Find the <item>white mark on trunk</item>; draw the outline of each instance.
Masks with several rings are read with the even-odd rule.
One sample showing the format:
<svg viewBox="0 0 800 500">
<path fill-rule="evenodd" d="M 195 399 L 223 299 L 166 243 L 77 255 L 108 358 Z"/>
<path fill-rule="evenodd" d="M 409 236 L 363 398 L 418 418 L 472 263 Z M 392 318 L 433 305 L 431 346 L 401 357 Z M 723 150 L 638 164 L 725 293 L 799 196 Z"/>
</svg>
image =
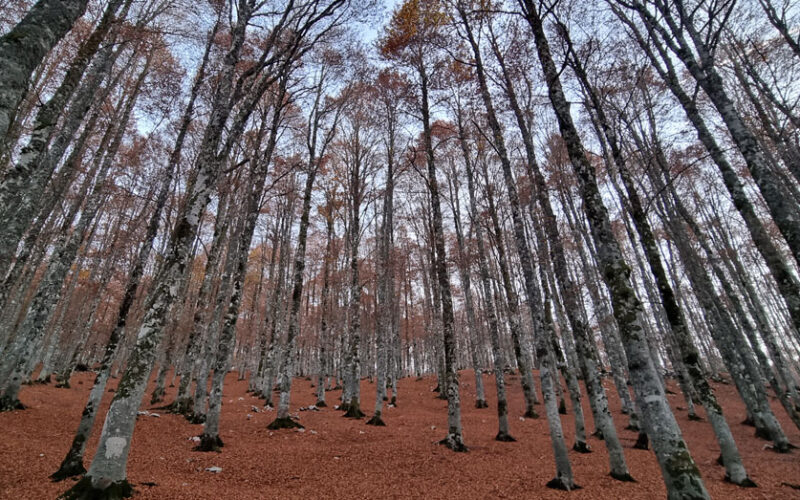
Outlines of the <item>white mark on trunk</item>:
<svg viewBox="0 0 800 500">
<path fill-rule="evenodd" d="M 125 438 L 119 437 L 110 437 L 106 442 L 105 459 L 115 459 L 119 457 L 123 454 L 127 441 Z"/>
</svg>

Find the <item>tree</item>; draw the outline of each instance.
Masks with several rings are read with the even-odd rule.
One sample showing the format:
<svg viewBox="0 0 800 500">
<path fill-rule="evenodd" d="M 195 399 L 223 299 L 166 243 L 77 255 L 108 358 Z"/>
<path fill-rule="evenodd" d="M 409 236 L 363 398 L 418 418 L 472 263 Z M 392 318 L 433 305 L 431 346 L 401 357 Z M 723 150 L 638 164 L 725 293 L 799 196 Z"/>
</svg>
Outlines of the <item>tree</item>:
<svg viewBox="0 0 800 500">
<path fill-rule="evenodd" d="M 462 435 L 458 378 L 455 362 L 454 320 L 451 288 L 447 266 L 437 170 L 432 141 L 430 109 L 431 71 L 435 71 L 436 62 L 431 60 L 426 45 L 438 35 L 437 31 L 445 21 L 445 15 L 438 1 L 424 5 L 417 0 L 407 0 L 396 10 L 381 42 L 381 51 L 385 56 L 404 63 L 415 70 L 419 92 L 419 110 L 421 114 L 422 138 L 427 167 L 427 185 L 429 192 L 432 211 L 432 229 L 434 248 L 434 266 L 441 296 L 445 379 L 448 404 L 448 433 L 442 443 L 454 451 L 467 451 Z"/>
</svg>

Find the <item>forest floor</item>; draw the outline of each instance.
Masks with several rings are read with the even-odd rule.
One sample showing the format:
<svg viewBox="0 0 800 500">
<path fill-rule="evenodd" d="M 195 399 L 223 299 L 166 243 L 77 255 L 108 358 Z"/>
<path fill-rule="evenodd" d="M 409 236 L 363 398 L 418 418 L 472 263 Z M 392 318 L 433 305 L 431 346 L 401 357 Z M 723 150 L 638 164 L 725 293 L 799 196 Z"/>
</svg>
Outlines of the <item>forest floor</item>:
<svg viewBox="0 0 800 500">
<path fill-rule="evenodd" d="M 653 452 L 632 449 L 637 433 L 624 430 L 628 417 L 619 414 L 619 400 L 611 389 L 608 393 L 630 470 L 637 483 L 621 483 L 608 476 L 608 460 L 602 441 L 590 437 L 591 454 L 570 453 L 576 482 L 584 488 L 573 492 L 554 491 L 544 487 L 555 472 L 546 419 L 520 419 L 524 407 L 518 376 L 509 376 L 511 429 L 517 443 L 494 442 L 497 425 L 494 407 L 474 409 L 474 379 L 471 372 L 461 372 L 461 390 L 464 434 L 470 453 L 454 453 L 436 444 L 446 432 L 446 402 L 435 398 L 435 378 L 400 380 L 398 406 L 384 411 L 385 427 L 366 426 L 366 420 L 349 420 L 331 407 L 338 402 L 340 391 L 328 392 L 329 409 L 298 412 L 298 408 L 316 402 L 310 380 L 296 379 L 291 405 L 306 430 L 267 431 L 276 412 L 264 410 L 260 400 L 246 393 L 247 383 L 229 373 L 225 386 L 220 433 L 225 445 L 221 453 L 194 452 L 191 438 L 202 433 L 202 427 L 146 405 L 142 408 L 161 416 L 139 416 L 128 466 L 128 476 L 140 499 L 375 498 L 456 498 L 460 500 L 484 498 L 659 499 L 667 494 Z M 27 410 L 0 414 L 0 499 L 53 499 L 73 482 L 51 483 L 47 477 L 57 468 L 69 446 L 94 376 L 90 373 L 74 374 L 71 389 L 58 389 L 51 385 L 26 386 L 20 396 Z M 723 481 L 724 469 L 715 463 L 720 451 L 707 421 L 689 422 L 680 393 L 669 397 L 691 452 L 699 466 L 712 497 L 720 499 L 751 498 L 800 498 L 800 491 L 789 484 L 800 484 L 800 450 L 781 455 L 766 449 L 767 442 L 753 437 L 753 428 L 740 424 L 746 413 L 732 385 L 715 386 L 750 476 L 760 488 L 742 489 Z M 800 434 L 773 398 L 774 410 L 793 444 L 800 444 Z M 362 380 L 363 411 L 370 415 L 374 400 L 374 385 Z M 573 442 L 572 411 L 561 418 L 569 446 Z M 494 400 L 493 377 L 484 376 L 490 406 Z M 88 457 L 95 452 L 100 426 L 88 444 Z M 583 399 L 589 432 L 593 428 L 587 402 Z M 177 389 L 169 387 L 166 401 L 170 403 Z M 219 474 L 205 470 L 214 466 L 223 468 Z M 104 411 L 112 395 L 107 394 Z"/>
</svg>

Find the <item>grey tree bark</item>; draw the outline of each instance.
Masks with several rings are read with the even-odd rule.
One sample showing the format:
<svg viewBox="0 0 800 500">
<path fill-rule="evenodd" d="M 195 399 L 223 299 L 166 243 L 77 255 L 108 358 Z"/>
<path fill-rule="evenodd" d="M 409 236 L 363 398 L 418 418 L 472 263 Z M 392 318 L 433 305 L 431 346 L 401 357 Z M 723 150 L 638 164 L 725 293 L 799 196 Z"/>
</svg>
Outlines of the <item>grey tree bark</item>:
<svg viewBox="0 0 800 500">
<path fill-rule="evenodd" d="M 426 157 L 427 173 L 427 183 L 432 211 L 432 228 L 435 257 L 434 265 L 442 304 L 442 330 L 444 357 L 444 372 L 446 384 L 445 388 L 448 404 L 448 432 L 442 443 L 453 451 L 466 452 L 467 448 L 463 440 L 462 432 L 458 374 L 456 365 L 453 303 L 446 255 L 439 189 L 432 139 L 429 94 L 430 84 L 428 72 L 423 63 L 417 67 L 421 94 L 420 103 L 423 131 L 422 135 Z"/>
<path fill-rule="evenodd" d="M 58 302 L 59 292 L 91 224 L 107 197 L 108 182 L 107 177 L 125 133 L 127 124 L 132 112 L 141 87 L 149 71 L 149 59 L 137 81 L 126 103 L 111 144 L 96 176 L 95 185 L 84 206 L 77 224 L 70 236 L 63 234 L 50 262 L 44 278 L 40 285 L 24 319 L 17 331 L 13 347 L 6 353 L 0 374 L 3 385 L 2 403 L 0 409 L 7 409 L 20 406 L 17 396 L 21 382 L 28 377 L 28 363 L 34 347 L 39 344 L 45 332 L 45 325 L 50 319 Z"/>
<path fill-rule="evenodd" d="M 613 307 L 628 359 L 631 379 L 646 430 L 658 459 L 670 498 L 709 498 L 698 469 L 687 448 L 671 410 L 652 362 L 643 332 L 642 306 L 631 285 L 630 269 L 623 259 L 621 249 L 612 232 L 609 217 L 598 187 L 594 170 L 587 158 L 581 141 L 570 114 L 569 104 L 562 89 L 558 70 L 552 57 L 539 10 L 532 0 L 518 0 L 519 4 L 533 34 L 538 55 L 548 88 L 548 94 L 575 173 L 579 180 L 581 195 L 597 249 L 604 278 L 611 292 Z"/>
<path fill-rule="evenodd" d="M 20 239 L 36 214 L 36 204 L 53 172 L 91 105 L 95 92 L 121 52 L 110 43 L 101 49 L 93 69 L 83 78 L 89 64 L 113 26 L 117 11 L 125 1 L 124 16 L 132 0 L 112 0 L 107 6 L 99 23 L 87 40 L 80 46 L 75 58 L 71 63 L 59 87 L 45 105 L 38 111 L 28 143 L 21 151 L 18 162 L 8 171 L 0 184 L 0 266 L 0 275 L 4 278 Z M 65 116 L 64 124 L 59 131 L 57 126 L 61 115 Z M 112 33 L 110 37 L 115 38 L 117 33 Z"/>
<path fill-rule="evenodd" d="M 611 150 L 611 154 L 625 189 L 631 214 L 651 271 L 656 280 L 662 303 L 673 334 L 678 342 L 681 365 L 677 369 L 687 370 L 693 387 L 696 391 L 705 409 L 721 449 L 722 457 L 726 470 L 726 480 L 745 487 L 755 487 L 755 483 L 749 478 L 726 420 L 699 362 L 700 357 L 689 332 L 684 315 L 677 302 L 662 264 L 657 243 L 625 159 L 615 130 L 607 118 L 600 97 L 591 85 L 588 75 L 574 51 L 567 30 L 562 31 L 569 47 L 572 66 L 590 100 L 593 111 Z"/>
<path fill-rule="evenodd" d="M 5 137 L 14 120 L 18 108 L 27 92 L 30 78 L 34 71 L 52 49 L 72 28 L 74 24 L 84 13 L 88 4 L 88 0 L 38 0 L 15 27 L 0 38 L 0 67 L 3 67 L 3 74 L 0 78 L 0 157 L 5 156 L 5 149 L 14 146 L 6 144 Z"/>
<path fill-rule="evenodd" d="M 232 28 L 231 45 L 225 56 L 214 96 L 209 122 L 203 138 L 197 163 L 197 173 L 188 187 L 186 200 L 180 211 L 170 240 L 169 251 L 145 305 L 145 314 L 137 335 L 136 345 L 127 362 L 127 367 L 116 391 L 104 424 L 97 453 L 85 477 L 65 494 L 65 498 L 102 498 L 130 496 L 131 488 L 126 479 L 127 461 L 137 413 L 163 332 L 164 323 L 168 310 L 177 297 L 177 285 L 185 271 L 191 246 L 195 238 L 201 216 L 207 205 L 220 171 L 221 161 L 216 157 L 224 126 L 231 113 L 234 73 L 244 42 L 246 27 L 252 13 L 252 5 L 245 0 L 240 0 L 237 20 Z"/>
<path fill-rule="evenodd" d="M 659 74 L 683 108 L 689 120 L 695 128 L 699 138 L 720 170 L 724 184 L 731 196 L 734 205 L 742 216 L 758 250 L 764 259 L 773 277 L 777 283 L 783 299 L 788 309 L 796 330 L 800 330 L 800 284 L 774 243 L 756 212 L 752 203 L 747 197 L 744 186 L 736 171 L 730 163 L 705 122 L 695 100 L 690 97 L 681 85 L 678 73 L 666 48 L 657 38 L 651 37 L 646 38 L 637 25 L 621 11 L 612 5 L 616 15 L 625 25 L 638 44 L 647 55 L 653 67 Z M 767 196 L 771 191 L 762 191 L 762 195 Z"/>
</svg>

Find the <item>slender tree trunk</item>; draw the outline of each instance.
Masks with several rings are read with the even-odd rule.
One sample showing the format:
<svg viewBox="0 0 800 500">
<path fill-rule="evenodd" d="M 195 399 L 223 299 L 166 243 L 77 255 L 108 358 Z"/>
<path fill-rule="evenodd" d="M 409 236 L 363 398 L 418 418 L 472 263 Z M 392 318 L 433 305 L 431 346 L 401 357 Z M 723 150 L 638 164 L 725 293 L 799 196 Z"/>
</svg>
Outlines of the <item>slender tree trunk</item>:
<svg viewBox="0 0 800 500">
<path fill-rule="evenodd" d="M 294 375 L 296 345 L 300 327 L 300 318 L 299 314 L 303 291 L 303 283 L 305 264 L 306 238 L 309 224 L 311 201 L 314 183 L 318 170 L 317 160 L 312 156 L 307 175 L 303 197 L 303 201 L 294 263 L 292 292 L 290 300 L 285 359 L 279 377 L 280 397 L 276 419 L 267 427 L 271 429 L 302 427 L 299 423 L 293 421 L 289 414 L 289 409 L 292 379 Z"/>
<path fill-rule="evenodd" d="M 128 99 L 115 135 L 95 180 L 95 186 L 82 211 L 78 223 L 69 238 L 63 237 L 52 258 L 42 282 L 38 287 L 36 295 L 28 308 L 28 313 L 17 331 L 14 347 L 6 354 L 8 363 L 3 363 L 3 371 L 0 375 L 3 385 L 2 403 L 0 409 L 7 409 L 20 406 L 17 396 L 21 383 L 29 374 L 26 369 L 34 347 L 40 342 L 45 332 L 46 323 L 50 320 L 58 301 L 58 296 L 68 272 L 86 236 L 89 226 L 96 216 L 107 196 L 108 183 L 107 176 L 125 133 L 126 126 L 134 107 L 139 91 L 149 70 L 149 60 L 142 71 L 131 95 Z"/>
<path fill-rule="evenodd" d="M 459 138 L 464 156 L 468 185 L 471 224 L 475 231 L 480 280 L 485 299 L 484 312 L 488 324 L 494 369 L 497 400 L 498 432 L 495 439 L 499 441 L 510 441 L 514 440 L 510 433 L 508 417 L 508 405 L 504 369 L 506 362 L 500 343 L 498 321 L 490 281 L 486 252 L 484 245 L 483 230 L 479 221 L 478 207 L 475 197 L 475 183 L 470 153 L 466 140 L 466 134 L 459 113 Z"/>
<path fill-rule="evenodd" d="M 795 330 L 800 331 L 800 283 L 776 246 L 747 195 L 743 184 L 736 171 L 726 158 L 722 149 L 707 126 L 696 103 L 681 86 L 678 74 L 665 48 L 653 40 L 657 54 L 632 22 L 621 12 L 617 10 L 617 15 L 630 29 L 642 49 L 648 56 L 654 67 L 665 82 L 681 105 L 697 133 L 698 137 L 721 172 L 722 179 L 732 199 L 734 205 L 743 218 L 750 234 L 759 252 L 763 258 L 777 284 L 783 299 L 789 311 Z"/>
<path fill-rule="evenodd" d="M 446 389 L 448 405 L 448 432 L 442 443 L 454 451 L 462 452 L 467 451 L 462 435 L 458 372 L 456 368 L 454 318 L 451 289 L 446 256 L 440 199 L 432 139 L 429 103 L 429 77 L 423 63 L 418 68 L 421 85 L 421 105 L 423 136 L 427 167 L 427 181 L 432 210 L 432 229 L 435 252 L 435 266 L 442 306 L 442 328 Z"/>
<path fill-rule="evenodd" d="M 95 92 L 121 52 L 110 43 L 100 51 L 98 59 L 86 79 L 82 78 L 92 58 L 111 29 L 117 10 L 127 1 L 123 10 L 126 14 L 132 0 L 111 0 L 96 28 L 79 49 L 56 92 L 38 112 L 28 144 L 21 151 L 19 160 L 0 183 L 0 277 L 5 275 L 14 252 L 22 236 L 36 213 L 35 207 L 48 181 L 92 103 Z M 63 114 L 65 118 L 62 128 L 56 133 L 59 117 Z M 67 112 L 67 104 L 75 93 Z"/>
<path fill-rule="evenodd" d="M 570 115 L 569 104 L 563 92 L 558 71 L 552 57 L 540 14 L 532 0 L 518 0 L 532 31 L 552 106 L 573 167 L 578 178 L 585 209 L 599 255 L 604 278 L 610 289 L 614 311 L 628 358 L 631 379 L 644 423 L 660 465 L 670 498 L 709 498 L 698 469 L 689 453 L 668 403 L 648 350 L 643 333 L 644 318 L 641 304 L 632 287 L 630 280 L 630 269 L 623 259 L 621 250 L 613 234 L 607 211 L 600 194 L 594 170 L 587 158 L 579 136 Z"/>
<path fill-rule="evenodd" d="M 18 24 L 0 38 L 0 67 L 4 67 L 0 81 L 0 157 L 5 156 L 5 148 L 14 146 L 5 142 L 5 137 L 14 120 L 18 107 L 27 93 L 30 77 L 50 51 L 72 28 L 77 19 L 83 15 L 88 5 L 88 0 L 38 0 Z"/>
</svg>

